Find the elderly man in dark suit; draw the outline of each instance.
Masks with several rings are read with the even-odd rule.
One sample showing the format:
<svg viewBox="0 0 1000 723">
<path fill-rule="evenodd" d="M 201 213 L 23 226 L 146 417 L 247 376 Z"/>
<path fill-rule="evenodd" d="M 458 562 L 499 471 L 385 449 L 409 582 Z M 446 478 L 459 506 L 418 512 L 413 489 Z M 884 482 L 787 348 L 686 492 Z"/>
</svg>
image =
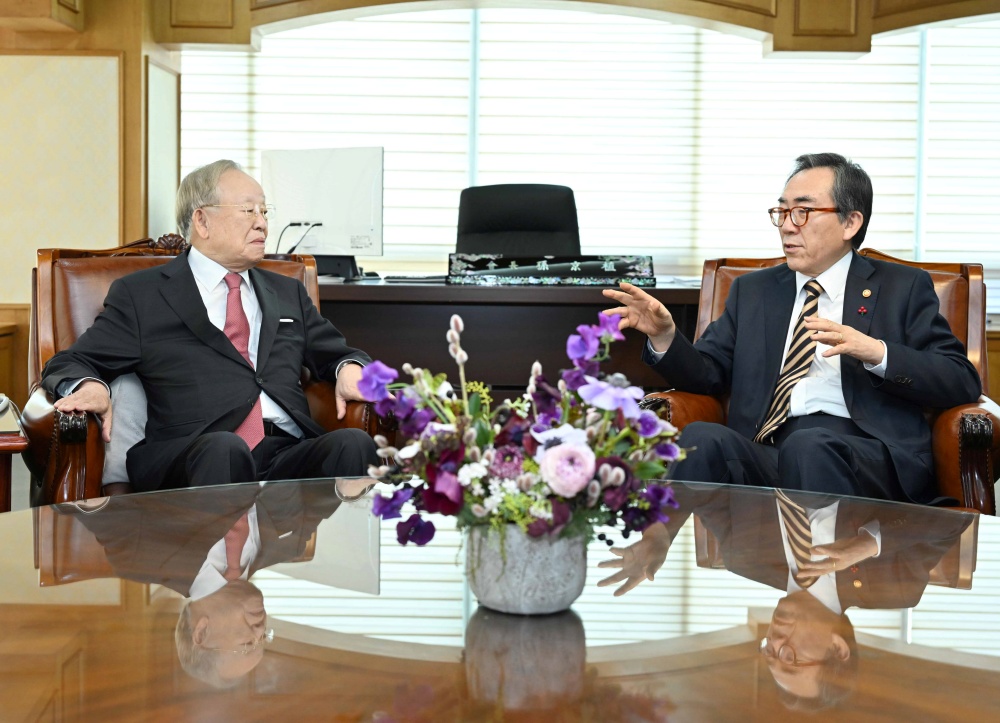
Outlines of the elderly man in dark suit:
<svg viewBox="0 0 1000 723">
<path fill-rule="evenodd" d="M 226 483 L 236 481 L 363 474 L 376 460 L 374 442 L 360 430 L 348 429 L 327 433 L 312 420 L 299 381 L 303 365 L 318 377 L 335 381 L 338 412 L 343 418 L 347 400 L 361 400 L 357 385 L 368 355 L 347 345 L 341 333 L 319 314 L 300 282 L 255 268 L 264 256 L 267 233 L 267 208 L 262 187 L 233 161 L 221 160 L 195 170 L 182 181 L 177 198 L 177 222 L 192 247 L 173 262 L 126 276 L 112 284 L 102 313 L 72 347 L 54 356 L 43 372 L 42 385 L 57 398 L 55 408 L 62 412 L 89 411 L 102 417 L 104 438 L 110 442 L 112 412 L 108 382 L 134 371 L 145 389 L 148 411 L 145 439 L 127 452 L 128 478 L 138 490 Z"/>
<path fill-rule="evenodd" d="M 930 431 L 924 415 L 924 408 L 947 408 L 976 401 L 981 391 L 981 380 L 942 316 L 931 278 L 921 269 L 863 258 L 854 251 L 864 240 L 872 210 L 872 182 L 860 166 L 834 153 L 800 156 L 770 217 L 780 232 L 786 264 L 747 274 L 734 281 L 723 313 L 694 345 L 679 333 L 668 309 L 640 289 L 627 285 L 603 293 L 622 305 L 606 312 L 622 314 L 621 328 L 635 328 L 649 336 L 644 357 L 677 390 L 730 397 L 727 426 L 697 422 L 683 429 L 681 443 L 698 449 L 674 469 L 674 478 L 790 488 L 923 503 L 935 501 Z"/>
</svg>

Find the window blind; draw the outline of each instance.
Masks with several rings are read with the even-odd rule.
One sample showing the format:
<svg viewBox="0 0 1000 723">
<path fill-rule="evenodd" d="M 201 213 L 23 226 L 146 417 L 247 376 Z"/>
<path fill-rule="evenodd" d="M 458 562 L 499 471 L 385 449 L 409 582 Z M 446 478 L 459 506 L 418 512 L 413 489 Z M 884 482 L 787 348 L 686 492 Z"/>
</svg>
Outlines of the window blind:
<svg viewBox="0 0 1000 723">
<path fill-rule="evenodd" d="M 182 59 L 182 172 L 226 154 L 257 172 L 261 148 L 385 146 L 385 257 L 363 260 L 367 269 L 442 271 L 454 241 L 459 191 L 469 183 L 546 182 L 569 184 L 576 192 L 585 253 L 652 253 L 659 274 L 697 275 L 705 258 L 727 255 L 777 256 L 779 237 L 763 212 L 775 202 L 796 154 L 834 149 L 858 160 L 872 175 L 877 197 L 867 245 L 905 258 L 968 259 L 983 262 L 994 277 L 1000 277 L 996 167 L 1000 149 L 1000 22 L 972 22 L 875 38 L 871 54 L 855 60 L 763 59 L 759 42 L 675 23 L 602 13 L 496 8 L 405 13 L 324 24 L 265 36 L 260 53 L 183 52 Z"/>
</svg>

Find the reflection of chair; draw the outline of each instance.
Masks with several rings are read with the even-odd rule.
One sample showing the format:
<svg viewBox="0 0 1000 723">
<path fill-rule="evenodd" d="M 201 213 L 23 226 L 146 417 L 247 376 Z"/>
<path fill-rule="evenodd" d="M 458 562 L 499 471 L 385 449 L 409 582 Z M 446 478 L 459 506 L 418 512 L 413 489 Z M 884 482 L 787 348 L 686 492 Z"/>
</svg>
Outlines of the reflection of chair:
<svg viewBox="0 0 1000 723">
<path fill-rule="evenodd" d="M 576 205 L 572 189 L 564 186 L 541 184 L 500 184 L 467 188 L 462 191 L 460 199 L 456 251 L 460 253 L 502 253 L 508 256 L 575 256 L 581 253 Z"/>
<path fill-rule="evenodd" d="M 963 506 L 992 514 L 996 511 L 994 488 L 1000 456 L 1000 407 L 986 396 L 981 396 L 979 403 L 960 406 L 931 415 L 934 461 L 941 494 L 957 499 Z M 921 267 L 930 273 L 940 300 L 941 312 L 957 337 L 965 345 L 968 357 L 979 372 L 984 393 L 988 393 L 985 334 L 985 290 L 982 265 L 978 264 L 943 263 L 919 263 L 903 261 L 874 250 L 864 249 L 861 254 L 872 258 Z M 748 272 L 784 263 L 784 258 L 767 259 L 719 259 L 705 261 L 695 339 L 722 313 L 733 279 Z M 696 420 L 725 423 L 728 400 L 681 392 L 666 392 L 649 395 L 666 401 L 664 416 L 680 429 Z"/>
<path fill-rule="evenodd" d="M 51 505 L 33 509 L 34 533 L 35 567 L 39 572 L 39 585 L 43 587 L 70 583 L 89 579 L 118 577 L 107 557 L 105 549 L 81 520 L 79 515 L 84 513 L 63 513 Z M 304 562 L 314 559 L 317 536 L 315 530 L 306 544 L 302 554 L 287 562 Z M 102 514 L 98 508 L 89 514 Z M 122 530 L 123 535 L 134 531 Z"/>
<path fill-rule="evenodd" d="M 978 541 L 978 516 L 974 516 L 971 523 L 929 572 L 928 584 L 961 589 L 971 589 L 973 574 L 976 568 L 976 560 Z M 695 543 L 696 563 L 699 568 L 726 569 L 725 563 L 718 539 L 702 522 L 698 516 L 694 515 L 693 531 Z"/>
<path fill-rule="evenodd" d="M 118 248 L 98 251 L 51 249 L 38 251 L 38 266 L 33 274 L 32 309 L 29 361 L 29 379 L 32 392 L 21 419 L 30 446 L 23 456 L 31 474 L 31 500 L 33 505 L 101 497 L 103 484 L 125 485 L 121 492 L 129 489 L 123 478 L 102 479 L 105 471 L 105 446 L 100 438 L 100 426 L 94 415 L 64 415 L 54 411 L 47 393 L 38 386 L 41 369 L 55 353 L 70 346 L 92 323 L 103 307 L 103 302 L 112 281 L 129 273 L 168 262 L 187 246 L 181 237 L 171 234 L 154 241 L 147 239 Z M 309 378 L 303 369 L 303 384 L 313 418 L 326 429 L 357 427 L 373 435 L 380 430 L 381 424 L 371 404 L 351 403 L 346 419 L 337 421 L 333 384 Z M 280 256 L 265 259 L 259 267 L 298 279 L 304 284 L 314 304 L 319 306 L 317 273 L 314 260 L 308 256 Z M 116 412 L 116 427 L 124 421 Z"/>
</svg>

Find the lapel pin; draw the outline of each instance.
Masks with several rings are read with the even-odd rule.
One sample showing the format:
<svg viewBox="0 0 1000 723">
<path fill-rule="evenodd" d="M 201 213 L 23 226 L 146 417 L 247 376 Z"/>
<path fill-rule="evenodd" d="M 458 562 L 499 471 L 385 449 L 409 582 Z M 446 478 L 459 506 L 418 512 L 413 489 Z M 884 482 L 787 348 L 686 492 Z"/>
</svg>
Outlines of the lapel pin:
<svg viewBox="0 0 1000 723">
<path fill-rule="evenodd" d="M 867 308 L 864 306 L 859 307 L 859 308 L 857 313 L 862 316 L 866 315 L 868 312 Z"/>
<path fill-rule="evenodd" d="M 863 290 L 862 295 L 865 298 L 869 298 L 872 294 L 872 293 L 870 289 L 867 289 Z"/>
</svg>

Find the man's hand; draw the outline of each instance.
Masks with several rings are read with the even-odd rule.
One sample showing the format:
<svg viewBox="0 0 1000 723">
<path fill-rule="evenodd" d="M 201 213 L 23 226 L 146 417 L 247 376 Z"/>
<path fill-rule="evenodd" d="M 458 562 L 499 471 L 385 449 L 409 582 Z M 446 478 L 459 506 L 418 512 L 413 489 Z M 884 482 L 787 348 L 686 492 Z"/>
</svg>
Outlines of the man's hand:
<svg viewBox="0 0 1000 723">
<path fill-rule="evenodd" d="M 814 315 L 805 318 L 805 327 L 814 332 L 813 338 L 818 342 L 832 347 L 822 353 L 822 357 L 831 357 L 836 355 L 847 354 L 873 366 L 881 363 L 885 352 L 883 344 L 878 340 L 868 336 L 851 327 L 833 322 Z"/>
<path fill-rule="evenodd" d="M 95 413 L 102 422 L 102 438 L 108 444 L 111 440 L 112 418 L 112 408 L 110 394 L 106 386 L 99 382 L 90 380 L 82 383 L 73 393 L 54 402 L 54 408 L 62 413 L 87 412 Z"/>
<path fill-rule="evenodd" d="M 359 364 L 349 363 L 343 366 L 337 377 L 335 389 L 335 396 L 337 411 L 337 419 L 343 419 L 346 415 L 347 401 L 366 401 L 359 392 L 358 384 L 361 378 L 362 368 Z"/>
<path fill-rule="evenodd" d="M 810 561 L 799 566 L 800 574 L 807 577 L 817 577 L 832 572 L 844 570 L 857 563 L 876 555 L 878 551 L 878 546 L 874 537 L 866 532 L 860 532 L 855 536 L 836 540 L 831 544 L 813 546 L 809 551 L 815 556 L 825 556 L 825 559 Z"/>
<path fill-rule="evenodd" d="M 604 296 L 612 299 L 623 306 L 602 311 L 606 315 L 618 314 L 622 317 L 618 329 L 634 328 L 648 336 L 654 351 L 663 352 L 668 349 L 676 333 L 676 325 L 670 313 L 663 304 L 636 286 L 624 282 L 619 285 L 621 290 L 607 289 L 603 290 Z"/>
<path fill-rule="evenodd" d="M 666 528 L 662 523 L 656 523 L 644 531 L 641 540 L 627 548 L 612 547 L 610 551 L 619 557 L 599 562 L 597 567 L 606 568 L 621 568 L 618 572 L 598 582 L 598 587 L 608 586 L 624 581 L 622 585 L 614 592 L 614 596 L 622 596 L 646 579 L 652 581 L 665 560 L 670 544 L 670 538 Z"/>
</svg>

